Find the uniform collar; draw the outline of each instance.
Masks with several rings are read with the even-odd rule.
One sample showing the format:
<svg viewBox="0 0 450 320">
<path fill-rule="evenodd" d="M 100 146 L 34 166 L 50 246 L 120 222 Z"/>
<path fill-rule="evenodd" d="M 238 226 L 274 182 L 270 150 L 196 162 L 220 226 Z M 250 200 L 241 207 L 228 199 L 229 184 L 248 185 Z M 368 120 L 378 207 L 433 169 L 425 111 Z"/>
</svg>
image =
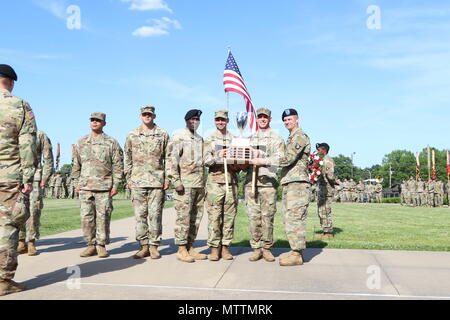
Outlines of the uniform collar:
<svg viewBox="0 0 450 320">
<path fill-rule="evenodd" d="M 105 136 L 106 136 L 104 132 L 103 132 L 99 138 L 95 139 L 93 138 L 92 134 L 92 132 L 89 136 L 87 141 L 91 143 L 94 142 L 103 142 L 105 140 Z"/>
</svg>

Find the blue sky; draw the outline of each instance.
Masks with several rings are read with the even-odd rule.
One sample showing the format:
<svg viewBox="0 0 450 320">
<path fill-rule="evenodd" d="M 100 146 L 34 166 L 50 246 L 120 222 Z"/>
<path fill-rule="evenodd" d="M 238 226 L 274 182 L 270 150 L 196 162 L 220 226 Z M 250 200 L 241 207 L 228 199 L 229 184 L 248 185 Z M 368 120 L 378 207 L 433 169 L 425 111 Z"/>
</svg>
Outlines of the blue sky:
<svg viewBox="0 0 450 320">
<path fill-rule="evenodd" d="M 273 128 L 286 138 L 287 132 L 281 121 L 281 112 L 288 107 L 298 108 L 302 127 L 313 142 L 329 142 L 332 155 L 356 153 L 353 160 L 357 166 L 365 167 L 381 162 L 383 155 L 395 149 L 419 151 L 428 144 L 444 149 L 450 148 L 446 121 L 450 116 L 450 5 L 448 1 L 390 0 L 285 0 L 279 1 L 255 0 L 22 0 L 3 2 L 2 7 L 1 31 L 0 62 L 13 65 L 19 77 L 14 93 L 29 101 L 36 115 L 39 128 L 49 135 L 54 145 L 59 141 L 62 146 L 62 163 L 70 163 L 70 145 L 89 132 L 89 114 L 94 111 L 106 112 L 108 122 L 105 132 L 116 138 L 123 145 L 128 132 L 139 125 L 139 106 L 149 103 L 157 107 L 157 123 L 171 134 L 184 126 L 184 114 L 191 108 L 203 109 L 201 134 L 206 137 L 213 129 L 213 111 L 227 107 L 222 78 L 227 55 L 227 47 L 231 46 L 256 107 L 270 107 L 273 112 Z M 65 11 L 72 5 L 78 6 L 81 14 L 81 29 L 68 29 L 67 20 L 73 13 Z M 379 7 L 381 29 L 371 29 L 366 25 L 373 15 L 366 10 L 372 5 Z M 241 96 L 231 95 L 229 111 L 233 114 L 245 108 Z"/>
</svg>

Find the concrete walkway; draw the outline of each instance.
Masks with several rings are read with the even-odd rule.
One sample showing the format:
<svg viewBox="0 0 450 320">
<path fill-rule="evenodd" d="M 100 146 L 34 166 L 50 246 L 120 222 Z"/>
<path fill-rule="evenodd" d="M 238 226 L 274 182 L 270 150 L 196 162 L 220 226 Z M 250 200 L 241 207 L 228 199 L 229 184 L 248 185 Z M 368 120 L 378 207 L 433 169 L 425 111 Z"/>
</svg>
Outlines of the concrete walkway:
<svg viewBox="0 0 450 320">
<path fill-rule="evenodd" d="M 248 248 L 231 248 L 236 257 L 234 261 L 198 261 L 192 264 L 183 263 L 176 260 L 175 253 L 177 248 L 174 243 L 173 232 L 175 213 L 173 209 L 166 209 L 163 218 L 163 232 L 164 240 L 160 249 L 163 256 L 161 260 L 135 260 L 131 257 L 139 248 L 134 239 L 134 218 L 111 222 L 112 244 L 107 247 L 111 255 L 107 260 L 94 257 L 83 259 L 78 256 L 85 247 L 80 230 L 72 231 L 41 239 L 38 243 L 39 256 L 33 257 L 21 255 L 15 280 L 27 285 L 30 290 L 0 298 L 0 300 L 19 299 L 187 299 L 199 300 L 212 299 L 279 300 L 302 299 L 450 299 L 450 252 L 424 252 L 310 249 L 305 250 L 306 263 L 302 266 L 287 268 L 280 267 L 277 262 L 269 263 L 262 260 L 254 263 L 247 261 L 252 251 Z M 196 245 L 207 253 L 207 219 L 206 214 L 203 219 Z M 276 257 L 289 251 L 288 249 L 278 249 L 273 251 Z M 81 279 L 77 283 L 76 275 L 77 269 L 81 274 Z"/>
</svg>

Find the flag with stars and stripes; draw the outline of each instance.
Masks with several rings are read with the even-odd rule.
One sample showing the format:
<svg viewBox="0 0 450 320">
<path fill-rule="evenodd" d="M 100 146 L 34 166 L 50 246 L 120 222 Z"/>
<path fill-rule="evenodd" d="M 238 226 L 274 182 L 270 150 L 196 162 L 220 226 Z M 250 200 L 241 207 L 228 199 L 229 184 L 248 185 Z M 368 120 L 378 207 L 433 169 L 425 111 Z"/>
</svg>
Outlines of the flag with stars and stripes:
<svg viewBox="0 0 450 320">
<path fill-rule="evenodd" d="M 246 86 L 243 79 L 238 66 L 230 50 L 226 65 L 224 75 L 224 84 L 225 92 L 234 92 L 239 94 L 243 97 L 246 104 L 246 110 L 248 114 L 251 132 L 253 133 L 257 131 L 256 114 L 250 95 Z"/>
</svg>

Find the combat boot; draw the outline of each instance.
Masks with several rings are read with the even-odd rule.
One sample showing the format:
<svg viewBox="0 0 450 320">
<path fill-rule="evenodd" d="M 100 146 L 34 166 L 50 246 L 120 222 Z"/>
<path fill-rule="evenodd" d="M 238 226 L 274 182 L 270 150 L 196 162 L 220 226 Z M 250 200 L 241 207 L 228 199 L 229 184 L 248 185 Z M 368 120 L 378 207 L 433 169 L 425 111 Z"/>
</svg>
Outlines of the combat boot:
<svg viewBox="0 0 450 320">
<path fill-rule="evenodd" d="M 193 263 L 196 260 L 191 256 L 190 256 L 185 246 L 180 245 L 178 251 L 176 255 L 177 259 L 183 262 Z"/>
<path fill-rule="evenodd" d="M 12 280 L 0 280 L 0 296 L 20 292 L 25 290 L 27 288 L 23 285 L 21 285 Z"/>
<path fill-rule="evenodd" d="M 209 260 L 212 261 L 219 261 L 220 257 L 219 256 L 219 248 L 211 247 L 211 253 L 208 257 Z"/>
<path fill-rule="evenodd" d="M 263 257 L 265 261 L 270 262 L 274 262 L 275 260 L 275 258 L 271 252 L 271 250 L 269 249 L 263 249 Z"/>
<path fill-rule="evenodd" d="M 188 251 L 189 255 L 193 257 L 196 260 L 205 260 L 207 259 L 207 255 L 205 254 L 201 254 L 196 251 L 193 247 L 194 246 L 190 245 Z"/>
<path fill-rule="evenodd" d="M 303 263 L 303 257 L 301 252 L 299 251 L 292 251 L 290 254 L 281 258 L 280 258 L 279 262 L 280 266 L 291 266 L 302 265 Z"/>
<path fill-rule="evenodd" d="M 230 252 L 228 248 L 228 246 L 222 246 L 221 255 L 222 253 L 222 258 L 225 260 L 233 260 L 234 258 L 232 254 Z"/>
<path fill-rule="evenodd" d="M 254 262 L 260 260 L 263 256 L 262 250 L 259 247 L 258 249 L 254 249 L 254 252 L 252 256 L 250 256 L 249 261 Z"/>
<path fill-rule="evenodd" d="M 105 258 L 109 257 L 109 255 L 105 247 L 106 246 L 98 245 L 96 247 L 97 252 L 97 256 L 100 258 Z"/>
<path fill-rule="evenodd" d="M 19 240 L 18 246 L 17 249 L 17 253 L 20 254 L 24 254 L 28 252 L 28 250 L 25 240 Z"/>
<path fill-rule="evenodd" d="M 80 257 L 89 257 L 97 255 L 97 251 L 95 246 L 93 245 L 89 245 L 80 255 Z"/>
<path fill-rule="evenodd" d="M 33 240 L 28 242 L 28 256 L 37 256 L 38 254 L 38 253 L 35 246 L 35 240 Z"/>
<path fill-rule="evenodd" d="M 148 245 L 141 245 L 141 249 L 132 257 L 135 259 L 142 259 L 146 257 L 150 256 L 149 247 Z"/>
<path fill-rule="evenodd" d="M 150 255 L 152 259 L 160 259 L 161 257 L 161 256 L 157 249 L 159 247 L 157 246 L 154 245 L 150 246 Z"/>
</svg>

